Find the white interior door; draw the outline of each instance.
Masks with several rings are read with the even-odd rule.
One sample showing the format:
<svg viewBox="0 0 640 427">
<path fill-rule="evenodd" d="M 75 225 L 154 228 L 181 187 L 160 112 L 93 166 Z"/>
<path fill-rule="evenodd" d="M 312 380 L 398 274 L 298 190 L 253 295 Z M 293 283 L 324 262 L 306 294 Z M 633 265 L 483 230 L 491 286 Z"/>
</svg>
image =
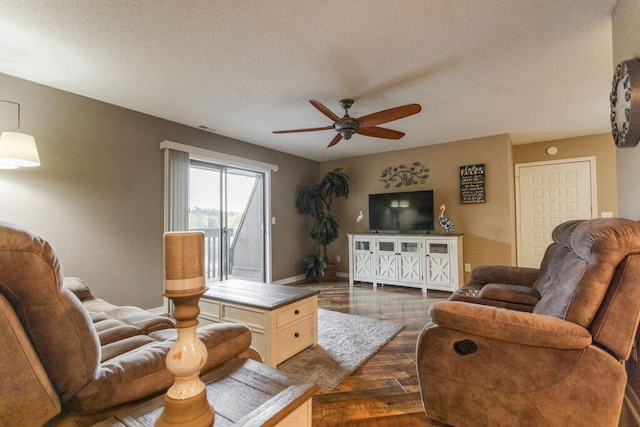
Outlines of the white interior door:
<svg viewBox="0 0 640 427">
<path fill-rule="evenodd" d="M 595 157 L 576 159 L 569 159 L 558 161 L 520 164 L 516 165 L 516 202 L 518 251 L 517 258 L 519 267 L 539 267 L 545 251 L 551 241 L 551 232 L 560 223 L 575 219 L 591 219 L 596 213 Z"/>
</svg>

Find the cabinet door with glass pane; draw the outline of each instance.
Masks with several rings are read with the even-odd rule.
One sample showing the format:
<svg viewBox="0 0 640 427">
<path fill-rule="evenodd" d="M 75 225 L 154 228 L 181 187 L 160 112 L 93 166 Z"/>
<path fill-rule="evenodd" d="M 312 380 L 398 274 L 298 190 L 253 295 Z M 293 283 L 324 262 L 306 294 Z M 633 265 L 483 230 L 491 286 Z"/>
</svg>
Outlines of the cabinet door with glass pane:
<svg viewBox="0 0 640 427">
<path fill-rule="evenodd" d="M 427 284 L 434 284 L 449 285 L 451 282 L 451 273 L 449 251 L 449 245 L 446 243 L 442 243 L 428 242 L 427 271 L 428 269 Z"/>
<path fill-rule="evenodd" d="M 397 280 L 401 282 L 420 284 L 423 280 L 423 276 L 421 259 L 422 255 L 422 243 L 420 239 L 406 239 L 398 239 L 397 243 L 398 249 L 398 276 Z"/>
<path fill-rule="evenodd" d="M 355 237 L 353 240 L 353 245 L 352 249 L 353 253 L 353 280 L 371 281 L 374 276 L 373 249 L 373 238 L 367 238 Z"/>
<path fill-rule="evenodd" d="M 384 282 L 385 280 L 396 281 L 398 276 L 398 265 L 397 256 L 398 252 L 396 246 L 397 240 L 393 238 L 376 238 L 376 263 L 377 261 L 376 270 L 376 276 L 379 280 Z"/>
<path fill-rule="evenodd" d="M 428 288 L 433 289 L 438 289 L 450 291 L 455 291 L 458 287 L 459 274 L 458 269 L 458 241 L 461 237 L 456 240 L 452 239 L 446 240 L 425 240 L 426 264 L 426 283 Z"/>
</svg>

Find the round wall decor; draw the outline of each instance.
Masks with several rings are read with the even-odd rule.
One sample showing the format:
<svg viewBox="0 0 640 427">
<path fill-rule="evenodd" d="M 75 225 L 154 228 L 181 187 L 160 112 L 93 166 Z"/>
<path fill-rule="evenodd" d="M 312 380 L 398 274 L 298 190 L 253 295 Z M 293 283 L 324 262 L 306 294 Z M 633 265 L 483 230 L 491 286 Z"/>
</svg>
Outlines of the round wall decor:
<svg viewBox="0 0 640 427">
<path fill-rule="evenodd" d="M 617 65 L 613 78 L 612 89 L 610 96 L 612 136 L 617 147 L 633 147 L 637 145 L 640 139 L 640 59 L 630 59 Z"/>
</svg>

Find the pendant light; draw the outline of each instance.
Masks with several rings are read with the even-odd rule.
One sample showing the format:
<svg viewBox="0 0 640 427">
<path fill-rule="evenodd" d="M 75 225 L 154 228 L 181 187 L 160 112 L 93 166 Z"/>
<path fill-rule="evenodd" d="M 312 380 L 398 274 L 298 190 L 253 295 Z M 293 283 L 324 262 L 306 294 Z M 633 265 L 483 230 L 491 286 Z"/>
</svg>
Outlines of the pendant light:
<svg viewBox="0 0 640 427">
<path fill-rule="evenodd" d="M 18 132 L 6 131 L 0 134 L 0 169 L 15 169 L 21 167 L 33 167 L 40 166 L 40 161 L 34 136 Z M 20 104 L 10 101 L 0 100 L 0 102 L 13 104 L 17 106 L 17 115 L 18 131 L 20 128 Z"/>
</svg>

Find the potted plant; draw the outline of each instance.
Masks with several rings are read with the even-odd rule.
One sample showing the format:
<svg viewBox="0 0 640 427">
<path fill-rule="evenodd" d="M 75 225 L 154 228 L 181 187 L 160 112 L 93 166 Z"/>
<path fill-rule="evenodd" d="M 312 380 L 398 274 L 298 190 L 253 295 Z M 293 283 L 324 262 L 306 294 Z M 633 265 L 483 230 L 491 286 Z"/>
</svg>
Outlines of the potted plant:
<svg viewBox="0 0 640 427">
<path fill-rule="evenodd" d="M 334 280 L 337 270 L 337 265 L 328 263 L 327 247 L 338 238 L 339 220 L 330 212 L 335 198 L 343 197 L 347 199 L 349 191 L 348 177 L 340 167 L 326 173 L 318 185 L 311 187 L 300 186 L 296 192 L 296 207 L 299 213 L 311 215 L 314 221 L 309 235 L 319 243 L 314 252 L 304 259 L 304 269 L 307 280 L 316 282 L 322 279 L 327 280 Z"/>
</svg>

